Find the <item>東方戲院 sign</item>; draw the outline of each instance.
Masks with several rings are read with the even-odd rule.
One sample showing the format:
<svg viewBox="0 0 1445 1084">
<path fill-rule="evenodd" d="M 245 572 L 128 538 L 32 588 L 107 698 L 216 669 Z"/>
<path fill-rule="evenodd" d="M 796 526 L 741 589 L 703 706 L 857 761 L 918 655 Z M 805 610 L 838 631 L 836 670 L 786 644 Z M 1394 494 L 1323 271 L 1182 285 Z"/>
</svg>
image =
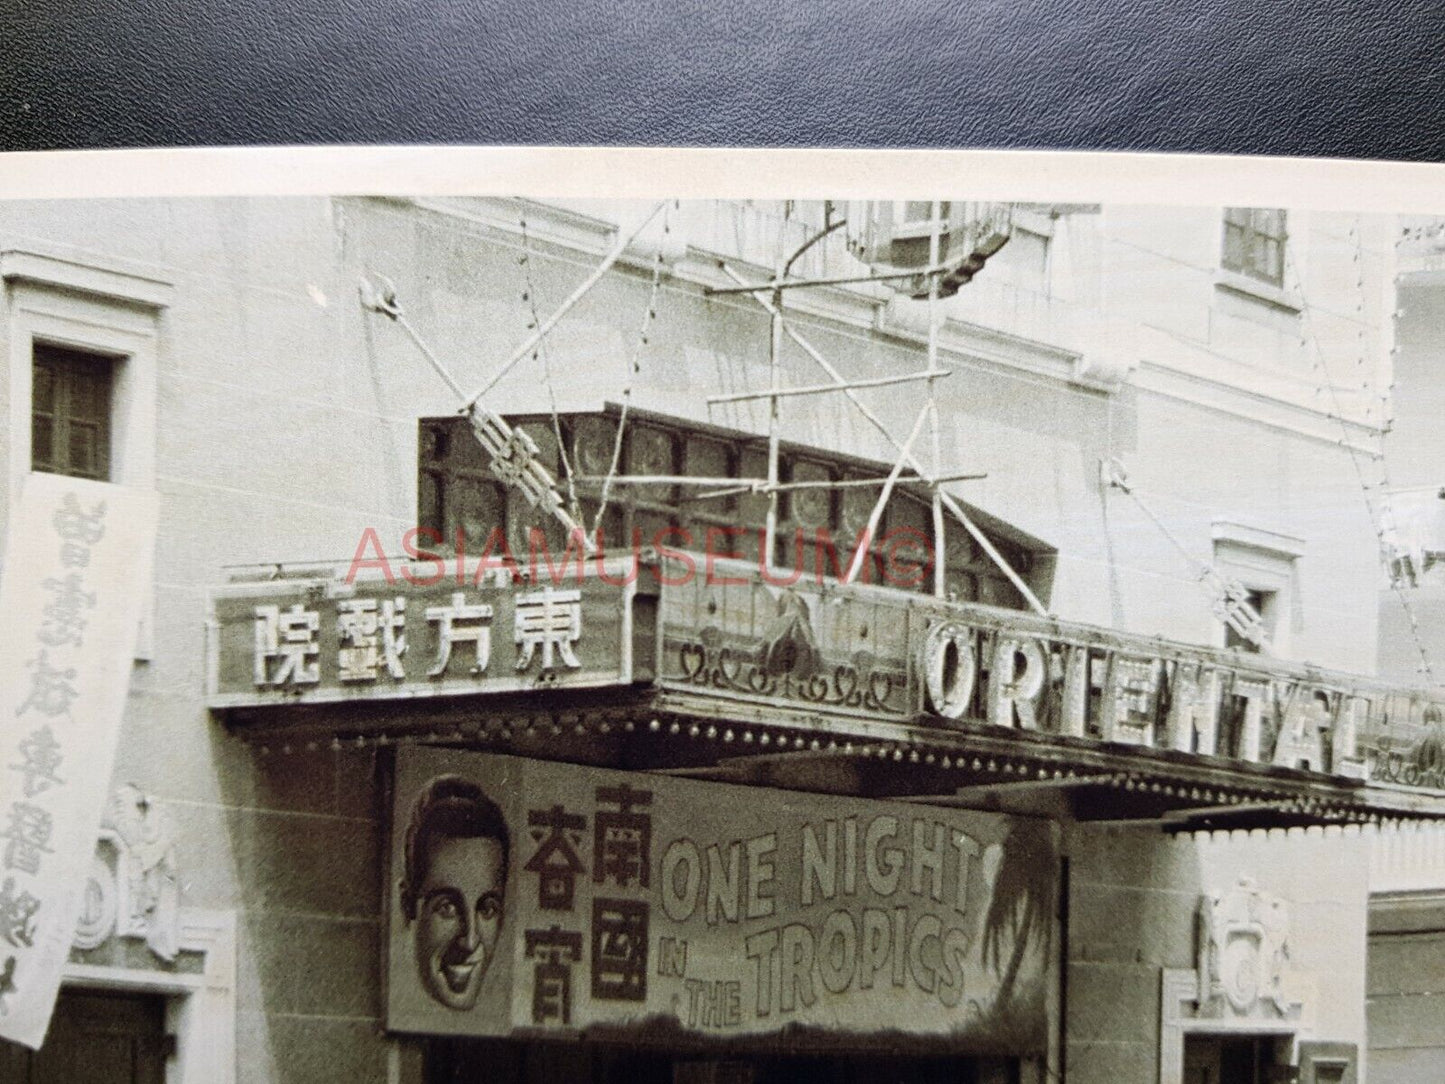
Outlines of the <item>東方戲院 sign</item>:
<svg viewBox="0 0 1445 1084">
<path fill-rule="evenodd" d="M 1053 824 L 1040 820 L 732 786 L 455 751 L 411 748 L 398 752 L 390 852 L 388 1026 L 405 1032 L 480 1035 L 662 1026 L 722 1038 L 796 1027 L 852 1033 L 906 1032 L 943 1038 L 961 1050 L 1041 1052 L 1046 1044 L 1046 994 L 1051 966 L 1057 851 Z"/>
<path fill-rule="evenodd" d="M 142 603 L 148 594 L 156 511 L 155 496 L 114 485 L 39 473 L 28 475 L 9 533 L 0 583 L 0 615 L 6 628 L 6 650 L 0 654 L 0 1036 L 36 1048 L 44 1038 L 76 926 L 79 900 L 92 861 L 128 690 Z"/>
<path fill-rule="evenodd" d="M 408 575 L 268 580 L 238 583 L 213 592 L 210 704 L 212 708 L 507 692 L 555 686 L 582 687 L 621 683 L 631 679 L 630 602 L 637 579 L 596 575 L 521 583 L 494 573 L 419 577 Z"/>
</svg>

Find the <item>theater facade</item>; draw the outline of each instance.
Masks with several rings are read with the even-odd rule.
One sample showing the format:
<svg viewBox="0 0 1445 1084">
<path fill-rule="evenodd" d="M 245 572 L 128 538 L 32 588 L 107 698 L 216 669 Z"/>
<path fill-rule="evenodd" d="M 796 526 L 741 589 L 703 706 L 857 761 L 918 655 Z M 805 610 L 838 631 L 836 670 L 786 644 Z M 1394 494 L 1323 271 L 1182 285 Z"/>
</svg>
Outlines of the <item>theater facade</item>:
<svg viewBox="0 0 1445 1084">
<path fill-rule="evenodd" d="M 54 201 L 0 208 L 12 414 L 27 421 L 1 449 L 12 482 L 82 464 L 93 481 L 157 494 L 153 590 L 143 614 L 104 822 L 50 1033 L 39 1051 L 0 1047 L 26 1084 L 68 1080 L 81 1051 L 114 1050 L 115 1082 L 697 1082 L 1364 1081 L 1368 842 L 1381 826 L 1445 818 L 1440 702 L 1428 692 L 1372 679 L 1377 551 L 1351 458 L 1376 434 L 1388 369 L 1389 224 L 1364 215 L 1288 212 L 1297 280 L 1239 269 L 1241 230 L 1266 257 L 1286 219 L 1231 210 L 1019 204 L 1007 240 L 935 303 L 874 283 L 841 282 L 776 300 L 725 291 L 774 275 L 779 236 L 794 250 L 831 222 L 820 201 L 668 204 L 645 231 L 631 206 L 492 199 Z M 1259 653 L 1211 608 L 1204 565 L 1243 585 L 1272 649 Z M 795 274 L 844 279 L 868 268 L 839 228 L 797 260 Z M 472 387 L 508 357 L 512 367 L 465 411 L 432 362 Z M 914 391 L 926 380 L 935 398 L 936 454 Z M 804 389 L 771 419 L 765 392 Z"/>
<path fill-rule="evenodd" d="M 363 554 L 350 564 L 228 584 L 214 596 L 211 702 L 263 757 L 296 745 L 383 746 L 391 799 L 385 980 L 388 1027 L 427 1040 L 425 1079 L 464 1080 L 507 1050 L 516 1080 L 642 1072 L 650 1079 L 891 1079 L 904 1057 L 911 1079 L 1033 1080 L 1066 1051 L 1070 884 L 1115 878 L 1113 928 L 1083 928 L 1113 946 L 1181 929 L 1194 954 L 1158 972 L 1159 1080 L 1191 1080 L 1192 1061 L 1275 1079 L 1332 1079 L 1356 1069 L 1360 1033 L 1309 961 L 1319 915 L 1332 939 L 1364 922 L 1363 880 L 1341 892 L 1361 825 L 1438 817 L 1439 703 L 1365 679 L 922 595 L 887 585 L 844 585 L 703 550 L 587 558 L 578 544 L 565 568 L 541 545 L 536 568 L 489 567 L 491 559 L 396 561 Z M 420 832 L 439 780 L 495 805 L 505 857 L 495 878 L 496 917 L 488 935 L 462 931 L 458 982 L 482 972 L 467 996 L 426 975 Z M 1130 911 L 1130 876 L 1189 857 L 1215 878 L 1198 896 L 1169 885 L 1175 914 Z M 1291 896 L 1263 888 L 1260 879 L 1299 859 L 1331 875 L 1309 895 L 1314 870 L 1290 870 Z M 862 1059 L 839 1077 L 840 1046 Z M 1130 995 L 1085 989 L 1100 1002 Z"/>
</svg>

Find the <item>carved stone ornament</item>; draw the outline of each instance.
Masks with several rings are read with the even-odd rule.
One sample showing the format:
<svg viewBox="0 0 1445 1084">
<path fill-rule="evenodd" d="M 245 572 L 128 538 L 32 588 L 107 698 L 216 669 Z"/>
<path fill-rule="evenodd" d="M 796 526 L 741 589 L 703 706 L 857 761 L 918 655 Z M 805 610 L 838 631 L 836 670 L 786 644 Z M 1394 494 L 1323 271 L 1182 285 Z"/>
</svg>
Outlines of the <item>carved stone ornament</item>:
<svg viewBox="0 0 1445 1084">
<path fill-rule="evenodd" d="M 1199 924 L 1198 996 L 1200 1015 L 1217 1006 L 1222 1015 L 1286 1017 L 1293 1011 L 1283 987 L 1285 962 L 1289 954 L 1289 912 L 1286 900 L 1262 892 L 1251 878 L 1243 877 L 1228 892 L 1206 894 L 1201 901 Z"/>
<path fill-rule="evenodd" d="M 176 856 L 174 827 L 165 808 L 129 783 L 118 788 L 109 804 L 84 892 L 73 943 L 79 949 L 94 949 L 113 936 L 143 939 L 155 955 L 169 964 L 178 952 L 180 892 Z"/>
</svg>

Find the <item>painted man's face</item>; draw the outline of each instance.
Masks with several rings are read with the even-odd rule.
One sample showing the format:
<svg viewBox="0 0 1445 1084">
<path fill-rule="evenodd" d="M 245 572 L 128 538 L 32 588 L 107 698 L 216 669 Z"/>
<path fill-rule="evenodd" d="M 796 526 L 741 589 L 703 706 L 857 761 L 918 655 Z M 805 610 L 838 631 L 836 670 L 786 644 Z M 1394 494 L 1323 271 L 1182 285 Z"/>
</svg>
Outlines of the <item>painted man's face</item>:
<svg viewBox="0 0 1445 1084">
<path fill-rule="evenodd" d="M 495 951 L 503 915 L 503 855 L 501 842 L 490 838 L 440 837 L 430 845 L 426 875 L 420 887 L 415 934 L 416 961 L 423 986 L 434 999 L 449 1008 L 465 1012 L 477 1003 L 482 980 Z"/>
</svg>

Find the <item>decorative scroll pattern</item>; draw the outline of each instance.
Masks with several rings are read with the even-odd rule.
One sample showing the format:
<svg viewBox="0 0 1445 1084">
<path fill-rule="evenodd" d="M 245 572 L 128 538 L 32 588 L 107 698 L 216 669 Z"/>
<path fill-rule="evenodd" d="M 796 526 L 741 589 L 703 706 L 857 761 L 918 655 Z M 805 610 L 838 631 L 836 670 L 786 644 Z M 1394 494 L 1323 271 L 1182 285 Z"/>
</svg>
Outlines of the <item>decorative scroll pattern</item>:
<svg viewBox="0 0 1445 1084">
<path fill-rule="evenodd" d="M 835 707 L 902 718 L 911 714 L 907 693 L 907 672 L 882 665 L 869 652 L 856 652 L 848 662 L 831 663 L 794 655 L 791 667 L 774 661 L 771 667 L 767 645 L 724 644 L 720 630 L 711 625 L 701 631 L 699 638 L 669 645 L 669 666 L 676 665 L 676 672 L 669 677 L 709 689 L 820 706 Z"/>
</svg>

